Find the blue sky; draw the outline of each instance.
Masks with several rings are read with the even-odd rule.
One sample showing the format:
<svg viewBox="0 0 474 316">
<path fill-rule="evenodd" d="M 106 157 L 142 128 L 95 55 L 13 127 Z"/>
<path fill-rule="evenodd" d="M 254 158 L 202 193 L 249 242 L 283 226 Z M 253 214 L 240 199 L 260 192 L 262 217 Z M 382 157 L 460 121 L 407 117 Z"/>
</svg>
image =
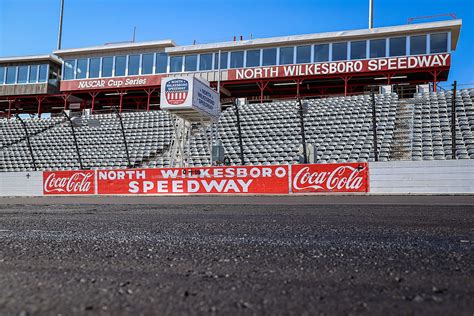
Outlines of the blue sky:
<svg viewBox="0 0 474 316">
<path fill-rule="evenodd" d="M 110 42 L 131 40 L 134 25 L 137 29 L 136 41 L 142 41 L 164 39 L 172 39 L 178 44 L 204 43 L 231 40 L 233 36 L 256 37 L 265 37 L 367 28 L 368 10 L 368 0 L 259 0 L 172 0 L 168 1 L 156 0 L 65 0 L 63 36 L 63 48 L 69 48 L 96 45 Z M 56 48 L 59 13 L 59 0 L 0 0 L 0 56 L 43 54 L 49 53 Z M 409 17 L 423 16 L 444 13 L 454 13 L 463 20 L 460 41 L 453 58 L 449 81 L 456 80 L 460 83 L 474 83 L 473 43 L 474 39 L 474 0 L 375 0 L 374 27 L 405 24 Z M 448 86 L 445 82 L 442 86 Z"/>
</svg>

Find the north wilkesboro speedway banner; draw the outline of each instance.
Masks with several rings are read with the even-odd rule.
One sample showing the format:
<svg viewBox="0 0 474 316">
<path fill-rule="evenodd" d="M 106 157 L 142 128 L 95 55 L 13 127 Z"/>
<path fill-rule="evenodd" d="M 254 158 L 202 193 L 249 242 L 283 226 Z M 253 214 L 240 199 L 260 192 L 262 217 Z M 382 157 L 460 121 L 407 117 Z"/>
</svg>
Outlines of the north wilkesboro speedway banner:
<svg viewBox="0 0 474 316">
<path fill-rule="evenodd" d="M 43 195 L 171 195 L 216 194 L 263 194 L 334 193 L 369 192 L 368 169 L 368 163 L 346 163 L 344 164 L 315 164 L 293 165 L 212 167 L 180 168 L 134 169 L 100 170 L 60 171 L 43 171 Z"/>
</svg>

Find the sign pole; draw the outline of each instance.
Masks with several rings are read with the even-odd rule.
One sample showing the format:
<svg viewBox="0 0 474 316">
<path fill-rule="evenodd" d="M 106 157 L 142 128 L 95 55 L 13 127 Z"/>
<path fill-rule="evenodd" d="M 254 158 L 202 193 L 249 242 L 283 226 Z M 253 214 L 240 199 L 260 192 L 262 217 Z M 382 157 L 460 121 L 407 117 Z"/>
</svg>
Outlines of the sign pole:
<svg viewBox="0 0 474 316">
<path fill-rule="evenodd" d="M 453 85 L 453 89 L 451 107 L 451 127 L 452 147 L 452 159 L 455 160 L 456 158 L 456 146 L 457 148 L 456 139 L 456 97 L 457 81 L 454 81 Z"/>
</svg>

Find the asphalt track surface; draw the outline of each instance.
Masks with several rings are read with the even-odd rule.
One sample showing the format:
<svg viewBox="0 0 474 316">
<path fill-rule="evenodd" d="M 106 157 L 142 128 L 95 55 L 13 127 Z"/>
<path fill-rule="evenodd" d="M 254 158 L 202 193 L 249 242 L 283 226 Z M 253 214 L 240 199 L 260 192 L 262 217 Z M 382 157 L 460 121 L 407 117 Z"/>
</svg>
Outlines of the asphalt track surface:
<svg viewBox="0 0 474 316">
<path fill-rule="evenodd" d="M 474 211 L 472 196 L 378 197 L 317 196 L 292 199 L 281 197 L 237 197 L 224 199 L 220 197 L 100 198 L 0 198 L 0 315 L 126 315 L 255 315 L 357 315 L 406 314 L 427 315 L 474 315 L 473 243 Z"/>
</svg>

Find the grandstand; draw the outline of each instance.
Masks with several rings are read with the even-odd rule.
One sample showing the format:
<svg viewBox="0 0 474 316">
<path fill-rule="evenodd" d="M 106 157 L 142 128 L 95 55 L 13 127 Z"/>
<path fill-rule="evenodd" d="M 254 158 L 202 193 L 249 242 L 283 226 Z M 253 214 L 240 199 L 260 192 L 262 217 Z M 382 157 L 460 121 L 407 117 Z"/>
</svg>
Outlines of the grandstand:
<svg viewBox="0 0 474 316">
<path fill-rule="evenodd" d="M 376 95 L 378 150 L 380 161 L 407 160 L 442 160 L 451 159 L 451 92 L 441 92 L 417 94 L 414 98 L 400 100 L 396 93 Z M 315 145 L 318 163 L 374 161 L 370 95 L 358 96 L 308 99 L 308 111 L 304 116 L 307 142 Z M 240 110 L 245 163 L 254 165 L 291 164 L 300 162 L 299 150 L 301 138 L 296 101 L 277 101 L 270 103 L 242 105 Z M 132 167 L 168 167 L 170 162 L 168 150 L 172 139 L 172 116 L 164 111 L 122 113 L 129 148 Z M 94 169 L 124 168 L 128 165 L 118 119 L 114 113 L 83 116 L 82 126 L 75 127 L 84 167 Z M 80 168 L 68 121 L 60 116 L 42 119 L 34 118 L 25 120 L 28 127 L 33 151 L 39 170 L 63 170 Z M 33 169 L 23 128 L 17 119 L 0 119 L 1 134 L 0 171 L 29 171 Z M 474 159 L 474 90 L 460 90 L 456 97 L 456 159 Z M 240 161 L 235 112 L 232 108 L 226 108 L 216 126 L 218 138 L 222 141 L 226 155 L 232 164 L 239 165 Z M 198 132 L 191 142 L 190 166 L 210 166 L 210 153 L 205 141 L 208 136 Z M 88 126 L 88 120 L 100 121 L 100 126 Z"/>
<path fill-rule="evenodd" d="M 239 101 L 241 135 L 244 162 L 249 165 L 294 164 L 302 161 L 301 144 L 306 143 L 315 147 L 314 163 L 410 160 L 451 160 L 454 145 L 456 159 L 474 159 L 473 133 L 474 129 L 473 90 L 458 91 L 456 98 L 455 140 L 452 139 L 451 92 L 438 90 L 438 83 L 447 80 L 451 63 L 451 52 L 456 49 L 462 21 L 453 20 L 346 31 L 180 46 L 170 40 L 136 43 L 122 43 L 58 50 L 49 55 L 0 58 L 0 117 L 0 171 L 62 170 L 73 169 L 150 168 L 171 166 L 175 116 L 160 109 L 161 78 L 187 75 L 204 78 L 218 91 L 224 108 L 218 121 L 206 130 L 194 128 L 188 155 L 188 166 L 209 166 L 212 159 L 208 141 L 211 137 L 215 144 L 222 144 L 226 163 L 241 165 L 241 152 L 236 113 L 232 105 Z M 298 99 L 303 98 L 305 105 L 304 120 L 305 138 L 303 142 Z M 76 146 L 69 121 L 62 113 L 81 118 L 75 128 Z M 371 91 L 375 91 L 376 132 L 374 134 Z M 119 118 L 111 109 L 118 109 L 124 125 L 124 139 Z M 29 144 L 24 126 L 17 116 L 23 117 L 29 136 Z"/>
</svg>

